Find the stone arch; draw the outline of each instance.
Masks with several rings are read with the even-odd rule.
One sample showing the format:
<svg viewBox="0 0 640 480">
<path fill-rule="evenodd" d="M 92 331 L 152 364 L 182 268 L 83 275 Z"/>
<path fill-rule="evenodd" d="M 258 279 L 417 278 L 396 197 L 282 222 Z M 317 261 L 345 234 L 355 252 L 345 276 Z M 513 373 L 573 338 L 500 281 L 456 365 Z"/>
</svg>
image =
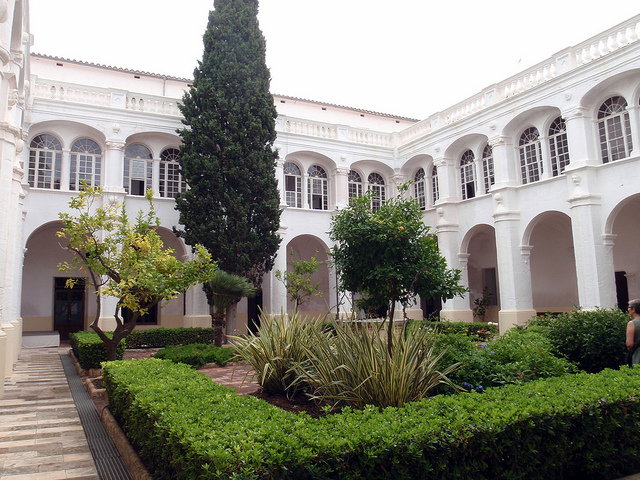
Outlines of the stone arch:
<svg viewBox="0 0 640 480">
<path fill-rule="evenodd" d="M 292 269 L 292 261 L 309 260 L 318 251 L 317 260 L 324 262 L 319 267 L 317 271 L 312 277 L 312 284 L 319 283 L 319 288 L 322 293 L 322 297 L 313 296 L 302 304 L 300 306 L 298 310 L 301 314 L 311 317 L 325 316 L 331 309 L 335 302 L 334 300 L 335 292 L 331 286 L 335 287 L 335 282 L 332 282 L 330 277 L 329 258 L 328 254 L 329 248 L 323 240 L 315 236 L 307 234 L 301 234 L 291 239 L 286 245 L 287 265 L 288 272 Z M 288 312 L 293 312 L 295 305 L 288 297 L 287 302 Z M 293 250 L 293 258 L 291 253 Z"/>
<path fill-rule="evenodd" d="M 467 255 L 467 279 L 469 290 L 469 308 L 474 309 L 475 301 L 483 297 L 483 291 L 487 290 L 490 302 L 485 321 L 497 322 L 500 303 L 499 299 L 500 291 L 499 286 L 495 229 L 492 225 L 484 224 L 478 224 L 471 228 L 465 235 L 461 243 L 460 251 L 462 255 Z"/>
<path fill-rule="evenodd" d="M 577 277 L 576 271 L 571 219 L 567 214 L 557 211 L 546 211 L 533 218 L 526 228 L 522 244 L 522 254 L 528 257 L 530 266 L 533 307 L 538 313 L 568 311 L 579 304 Z"/>
<path fill-rule="evenodd" d="M 606 220 L 605 227 L 605 243 L 613 246 L 613 266 L 615 274 L 618 306 L 625 307 L 629 299 L 640 298 L 640 249 L 639 245 L 640 233 L 640 194 L 635 194 L 624 199 L 617 204 Z"/>
</svg>

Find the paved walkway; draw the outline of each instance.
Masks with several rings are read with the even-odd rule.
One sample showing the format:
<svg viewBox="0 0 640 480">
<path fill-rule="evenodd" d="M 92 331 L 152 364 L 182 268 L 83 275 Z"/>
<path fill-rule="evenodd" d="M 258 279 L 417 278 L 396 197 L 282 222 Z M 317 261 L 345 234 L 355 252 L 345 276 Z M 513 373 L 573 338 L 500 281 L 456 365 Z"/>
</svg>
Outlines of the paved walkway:
<svg viewBox="0 0 640 480">
<path fill-rule="evenodd" d="M 0 479 L 5 480 L 99 480 L 97 472 L 59 355 L 67 349 L 51 348 L 22 349 L 19 360 L 11 377 L 5 379 L 5 397 L 0 400 Z"/>
</svg>

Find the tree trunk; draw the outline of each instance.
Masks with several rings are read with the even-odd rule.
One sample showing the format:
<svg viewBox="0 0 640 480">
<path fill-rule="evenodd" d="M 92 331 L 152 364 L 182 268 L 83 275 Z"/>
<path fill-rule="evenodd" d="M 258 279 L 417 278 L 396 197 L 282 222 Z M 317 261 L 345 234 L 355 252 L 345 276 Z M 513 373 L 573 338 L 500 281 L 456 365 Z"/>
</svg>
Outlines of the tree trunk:
<svg viewBox="0 0 640 480">
<path fill-rule="evenodd" d="M 212 327 L 214 330 L 214 342 L 215 346 L 220 347 L 223 345 L 224 338 L 225 316 L 224 312 L 219 312 L 215 310 L 213 306 L 210 306 L 210 313 L 212 320 Z"/>
</svg>

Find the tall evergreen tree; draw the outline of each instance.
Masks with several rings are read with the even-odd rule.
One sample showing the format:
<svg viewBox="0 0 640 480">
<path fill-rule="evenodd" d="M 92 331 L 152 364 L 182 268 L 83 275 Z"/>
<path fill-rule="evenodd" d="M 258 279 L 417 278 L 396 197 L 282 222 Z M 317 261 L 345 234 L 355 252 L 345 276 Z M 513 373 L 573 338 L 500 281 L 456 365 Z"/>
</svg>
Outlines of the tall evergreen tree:
<svg viewBox="0 0 640 480">
<path fill-rule="evenodd" d="M 194 72 L 193 86 L 184 95 L 181 110 L 185 127 L 179 131 L 182 141 L 179 160 L 182 174 L 190 188 L 176 197 L 176 205 L 183 229 L 176 232 L 190 245 L 201 244 L 209 251 L 222 270 L 245 277 L 259 289 L 264 274 L 272 269 L 280 241 L 278 234 L 280 211 L 275 165 L 278 153 L 274 150 L 276 109 L 270 90 L 270 74 L 265 61 L 265 41 L 257 21 L 258 0 L 215 0 L 204 36 L 204 57 Z"/>
</svg>

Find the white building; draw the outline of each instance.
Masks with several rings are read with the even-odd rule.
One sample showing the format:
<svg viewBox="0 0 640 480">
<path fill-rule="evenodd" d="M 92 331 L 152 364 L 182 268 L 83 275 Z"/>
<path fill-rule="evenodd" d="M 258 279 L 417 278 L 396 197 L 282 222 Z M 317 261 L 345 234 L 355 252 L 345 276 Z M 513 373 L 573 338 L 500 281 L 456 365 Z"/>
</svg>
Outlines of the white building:
<svg viewBox="0 0 640 480">
<path fill-rule="evenodd" d="M 412 179 L 411 191 L 424 208 L 424 221 L 437 233 L 439 245 L 450 266 L 461 270 L 470 294 L 444 303 L 440 315 L 451 320 L 473 321 L 472 307 L 486 287 L 493 293 L 489 317 L 499 321 L 501 330 L 524 322 L 538 312 L 614 306 L 640 295 L 640 41 L 639 15 L 553 57 L 445 110 L 420 121 L 275 95 L 278 112 L 276 145 L 280 154 L 277 170 L 283 208 L 280 233 L 283 238 L 274 269 L 285 270 L 291 248 L 298 258 L 309 258 L 317 251 L 323 261 L 330 246 L 327 232 L 333 212 L 349 203 L 349 197 L 374 188 L 384 199 L 396 194 L 396 184 Z M 0 1 L 0 59 L 2 63 L 0 165 L 0 243 L 0 370 L 9 374 L 21 344 L 21 332 L 68 331 L 87 328 L 95 315 L 95 304 L 85 291 L 66 291 L 57 264 L 67 257 L 57 240 L 58 213 L 66 209 L 82 178 L 103 186 L 110 196 L 137 210 L 145 187 L 154 189 L 164 240 L 180 257 L 188 258 L 191 250 L 171 232 L 179 220 L 171 196 L 185 186 L 178 179 L 175 157 L 181 141 L 175 130 L 181 127 L 178 104 L 189 80 L 30 54 L 27 0 Z M 198 286 L 149 317 L 148 324 L 168 327 L 209 325 L 205 298 Z M 261 299 L 240 305 L 238 330 L 244 330 L 257 305 L 274 314 L 288 307 L 284 288 L 271 271 L 264 279 Z M 325 295 L 302 305 L 308 313 L 336 312 L 335 274 L 326 263 L 317 275 Z M 107 298 L 101 322 L 108 328 L 115 303 Z M 436 307 L 424 304 L 408 309 L 409 316 L 418 317 Z"/>
</svg>

